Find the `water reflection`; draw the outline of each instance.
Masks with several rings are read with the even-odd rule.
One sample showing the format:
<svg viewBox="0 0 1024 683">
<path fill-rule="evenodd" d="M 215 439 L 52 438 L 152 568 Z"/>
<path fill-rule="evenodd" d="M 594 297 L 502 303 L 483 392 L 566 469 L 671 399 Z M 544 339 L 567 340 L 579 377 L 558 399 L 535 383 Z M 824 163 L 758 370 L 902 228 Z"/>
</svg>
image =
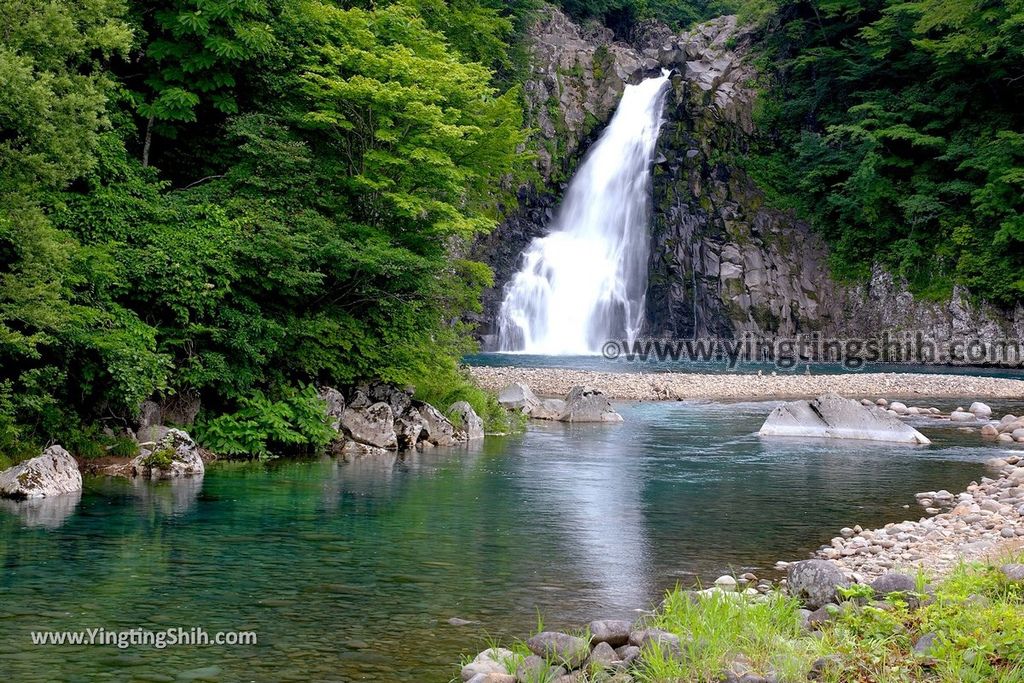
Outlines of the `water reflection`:
<svg viewBox="0 0 1024 683">
<path fill-rule="evenodd" d="M 203 486 L 204 474 L 153 481 L 142 477 L 131 478 L 131 489 L 134 496 L 139 510 L 145 512 L 157 511 L 163 515 L 170 516 L 179 516 L 183 515 L 192 509 L 196 503 Z"/>
<path fill-rule="evenodd" d="M 378 457 L 217 464 L 201 479 L 153 482 L 87 478 L 82 502 L 55 527 L 29 527 L 19 514 L 0 514 L 0 667 L 11 680 L 32 680 L 45 670 L 49 679 L 98 679 L 118 665 L 116 678 L 174 679 L 179 673 L 219 666 L 219 680 L 446 681 L 460 653 L 482 645 L 487 635 L 520 635 L 534 627 L 537 609 L 554 628 L 571 627 L 593 617 L 628 617 L 653 603 L 674 583 L 748 567 L 760 573 L 779 559 L 799 557 L 848 524 L 876 525 L 902 518 L 918 490 L 957 489 L 985 472 L 980 463 L 997 451 L 974 434 L 931 428 L 932 447 L 913 449 L 874 444 L 759 439 L 755 432 L 771 406 L 676 403 L 625 405 L 622 425 L 537 424 L 524 434 L 462 448 Z M 26 649 L 17 645 L 38 629 L 191 627 L 256 630 L 258 647 L 116 651 L 100 648 Z M 480 622 L 459 628 L 446 623 L 452 616 Z"/>
<path fill-rule="evenodd" d="M 41 498 L 32 498 L 19 501 L 0 499 L 0 508 L 10 514 L 17 516 L 26 527 L 38 527 L 48 529 L 59 529 L 71 515 L 73 515 L 82 497 L 82 491 L 78 490 L 60 495 Z"/>
</svg>

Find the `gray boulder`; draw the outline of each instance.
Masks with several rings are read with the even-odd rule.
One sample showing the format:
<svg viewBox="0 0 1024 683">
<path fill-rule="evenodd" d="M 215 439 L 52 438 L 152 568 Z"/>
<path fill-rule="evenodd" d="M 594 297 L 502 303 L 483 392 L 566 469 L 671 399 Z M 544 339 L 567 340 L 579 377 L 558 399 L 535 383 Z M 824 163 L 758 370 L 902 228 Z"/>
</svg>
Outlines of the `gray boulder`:
<svg viewBox="0 0 1024 683">
<path fill-rule="evenodd" d="M 532 391 L 528 386 L 522 383 L 514 383 L 502 389 L 498 396 L 498 403 L 509 410 L 517 410 L 529 415 L 533 408 L 540 405 L 541 401 Z"/>
<path fill-rule="evenodd" d="M 804 603 L 808 609 L 816 610 L 829 603 L 837 602 L 837 587 L 848 587 L 850 583 L 836 564 L 828 560 L 812 559 L 791 563 L 788 567 L 787 582 L 790 594 Z"/>
<path fill-rule="evenodd" d="M 171 429 L 151 448 L 143 448 L 138 456 L 132 460 L 129 469 L 132 476 L 139 476 L 154 479 L 166 479 L 189 476 L 202 476 L 205 472 L 205 467 L 197 446 L 189 434 L 181 430 Z"/>
<path fill-rule="evenodd" d="M 65 449 L 58 445 L 53 445 L 44 450 L 42 454 L 12 467 L 0 473 L 0 498 L 9 498 L 19 500 L 51 497 L 81 491 L 82 487 L 82 478 L 75 460 Z"/>
<path fill-rule="evenodd" d="M 889 594 L 898 593 L 902 593 L 907 594 L 916 592 L 917 588 L 917 583 L 914 577 L 909 575 L 896 572 L 887 572 L 873 581 L 870 585 L 875 592 L 876 597 L 883 598 Z"/>
<path fill-rule="evenodd" d="M 387 403 L 379 402 L 363 408 L 354 408 L 350 406 L 343 411 L 340 420 L 342 432 L 347 439 L 372 447 L 393 450 L 398 448 L 397 439 L 394 427 L 394 419 L 392 409 Z"/>
<path fill-rule="evenodd" d="M 336 389 L 329 387 L 322 387 L 318 392 L 319 398 L 326 403 L 326 413 L 328 422 L 333 430 L 337 432 L 341 430 L 341 417 L 346 407 L 344 396 Z"/>
<path fill-rule="evenodd" d="M 929 444 L 930 440 L 915 429 L 880 408 L 863 406 L 859 402 L 832 394 L 827 394 L 811 401 L 803 400 L 785 403 L 772 411 L 758 433 L 763 436 L 809 437 L 884 441 L 914 444 Z"/>
<path fill-rule="evenodd" d="M 599 642 L 591 652 L 587 660 L 586 665 L 587 670 L 594 671 L 610 668 L 619 659 L 611 645 L 606 642 Z"/>
<path fill-rule="evenodd" d="M 1009 582 L 1016 583 L 1024 583 L 1024 564 L 1007 564 L 1002 566 L 1000 570 Z"/>
<path fill-rule="evenodd" d="M 979 418 L 982 419 L 987 419 L 991 417 L 992 413 L 991 407 L 982 402 L 975 402 L 970 405 L 968 410 Z"/>
<path fill-rule="evenodd" d="M 394 385 L 382 382 L 375 382 L 366 387 L 366 392 L 370 400 L 374 403 L 381 402 L 387 403 L 391 408 L 394 417 L 402 416 L 411 407 L 413 390 L 410 388 L 399 388 Z"/>
<path fill-rule="evenodd" d="M 483 421 L 468 402 L 464 401 L 459 401 L 452 404 L 449 410 L 449 414 L 457 416 L 459 424 L 457 431 L 461 432 L 464 436 L 464 440 L 477 440 L 485 438 Z"/>
<path fill-rule="evenodd" d="M 673 657 L 681 655 L 681 642 L 678 636 L 670 632 L 659 629 L 644 629 L 631 632 L 629 640 L 629 644 L 644 650 L 655 648 L 663 655 Z"/>
<path fill-rule="evenodd" d="M 424 421 L 426 436 L 424 440 L 434 446 L 451 446 L 461 439 L 452 422 L 433 406 L 424 402 L 416 401 L 413 405 Z"/>
<path fill-rule="evenodd" d="M 397 442 L 398 450 L 408 450 L 416 447 L 427 435 L 427 425 L 416 408 L 409 408 L 403 416 L 394 420 L 394 426 Z"/>
<path fill-rule="evenodd" d="M 526 643 L 531 652 L 540 657 L 563 664 L 572 669 L 577 668 L 585 662 L 590 653 L 590 647 L 588 642 L 582 638 L 559 632 L 546 631 L 538 634 L 529 639 Z"/>
<path fill-rule="evenodd" d="M 600 390 L 585 386 L 576 386 L 571 389 L 565 400 L 565 408 L 560 420 L 566 422 L 622 422 L 622 417 L 613 408 L 609 400 Z"/>
<path fill-rule="evenodd" d="M 614 647 L 626 645 L 629 641 L 629 636 L 632 629 L 632 622 L 627 620 L 596 620 L 589 623 L 588 628 L 591 635 L 591 643 L 594 644 L 605 642 Z"/>
<path fill-rule="evenodd" d="M 548 420 L 552 420 L 556 421 L 561 419 L 565 412 L 565 401 L 562 399 L 552 398 L 540 399 L 540 404 L 531 408 L 528 413 L 529 417 L 536 419 Z"/>
</svg>

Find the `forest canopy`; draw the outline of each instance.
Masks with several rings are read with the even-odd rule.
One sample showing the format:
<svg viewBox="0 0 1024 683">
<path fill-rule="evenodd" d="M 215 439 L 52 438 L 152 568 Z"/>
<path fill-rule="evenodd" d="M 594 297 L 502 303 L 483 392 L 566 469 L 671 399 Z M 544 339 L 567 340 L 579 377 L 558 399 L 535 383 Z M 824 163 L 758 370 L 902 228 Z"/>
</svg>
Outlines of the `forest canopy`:
<svg viewBox="0 0 1024 683">
<path fill-rule="evenodd" d="M 456 371 L 459 357 L 474 347 L 464 317 L 480 308 L 480 292 L 492 281 L 488 267 L 464 257 L 472 240 L 493 228 L 530 166 L 521 86 L 526 68 L 525 32 L 541 0 L 411 0 L 338 2 L 329 0 L 0 0 L 0 376 L 0 459 L 18 458 L 56 439 L 77 454 L 97 452 L 96 443 L 132 424 L 142 400 L 185 397 L 202 403 L 198 434 L 210 423 L 303 447 L 320 437 L 296 425 L 308 416 L 315 386 L 377 379 L 416 386 L 427 397 L 469 398 L 485 409 Z M 1024 297 L 1024 0 L 690 0 L 561 0 L 561 7 L 578 21 L 602 21 L 626 39 L 637 22 L 655 18 L 678 29 L 728 11 L 758 25 L 755 55 L 762 75 L 757 143 L 743 162 L 775 205 L 794 208 L 831 242 L 835 274 L 861 281 L 877 261 L 909 280 L 917 293 L 942 299 L 956 283 L 1007 309 Z"/>
</svg>

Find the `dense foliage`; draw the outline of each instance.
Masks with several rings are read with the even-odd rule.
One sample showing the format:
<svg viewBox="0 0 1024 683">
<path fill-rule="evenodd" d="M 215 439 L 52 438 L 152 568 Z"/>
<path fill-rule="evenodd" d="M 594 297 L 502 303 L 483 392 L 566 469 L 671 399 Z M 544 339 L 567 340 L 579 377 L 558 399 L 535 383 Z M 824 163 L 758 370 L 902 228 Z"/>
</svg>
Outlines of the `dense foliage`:
<svg viewBox="0 0 1024 683">
<path fill-rule="evenodd" d="M 457 318 L 478 305 L 478 291 L 491 277 L 485 266 L 458 257 L 463 243 L 493 226 L 502 187 L 521 170 L 523 131 L 519 90 L 496 90 L 493 68 L 511 70 L 514 21 L 483 2 L 424 0 L 352 6 L 321 0 L 163 0 L 159 2 L 0 0 L 5 26 L 0 59 L 0 453 L 16 456 L 52 438 L 75 444 L 100 424 L 123 429 L 145 399 L 183 394 L 201 397 L 207 434 L 215 435 L 247 420 L 258 423 L 246 448 L 275 443 L 318 443 L 324 436 L 308 424 L 308 383 L 342 384 L 372 377 L 432 387 L 459 385 L 455 361 L 469 346 Z"/>
<path fill-rule="evenodd" d="M 954 283 L 966 284 L 974 294 L 1008 306 L 1024 298 L 1024 4 L 1021 0 L 915 0 L 786 0 L 776 5 L 764 2 L 747 7 L 766 21 L 764 69 L 771 74 L 758 126 L 772 135 L 749 164 L 762 185 L 773 190 L 774 200 L 795 207 L 831 240 L 837 272 L 861 279 L 876 259 L 909 280 L 919 293 L 946 297 Z"/>
</svg>

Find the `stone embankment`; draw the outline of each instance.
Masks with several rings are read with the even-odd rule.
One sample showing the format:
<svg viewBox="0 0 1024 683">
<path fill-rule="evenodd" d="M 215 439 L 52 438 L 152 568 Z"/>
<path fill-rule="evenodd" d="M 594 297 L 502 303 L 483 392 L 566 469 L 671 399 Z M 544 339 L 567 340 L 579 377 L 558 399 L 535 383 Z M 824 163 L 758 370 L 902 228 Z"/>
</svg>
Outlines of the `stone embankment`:
<svg viewBox="0 0 1024 683">
<path fill-rule="evenodd" d="M 575 386 L 590 386 L 599 390 L 612 400 L 669 400 L 702 399 L 751 400 L 793 398 L 811 398 L 830 393 L 851 397 L 876 396 L 918 396 L 936 398 L 953 398 L 1024 399 L 1024 380 L 956 375 L 900 373 L 857 373 L 826 375 L 775 374 L 630 373 L 550 368 L 471 367 L 467 370 L 481 388 L 496 392 L 514 383 L 526 384 L 539 396 L 564 396 Z"/>
</svg>

